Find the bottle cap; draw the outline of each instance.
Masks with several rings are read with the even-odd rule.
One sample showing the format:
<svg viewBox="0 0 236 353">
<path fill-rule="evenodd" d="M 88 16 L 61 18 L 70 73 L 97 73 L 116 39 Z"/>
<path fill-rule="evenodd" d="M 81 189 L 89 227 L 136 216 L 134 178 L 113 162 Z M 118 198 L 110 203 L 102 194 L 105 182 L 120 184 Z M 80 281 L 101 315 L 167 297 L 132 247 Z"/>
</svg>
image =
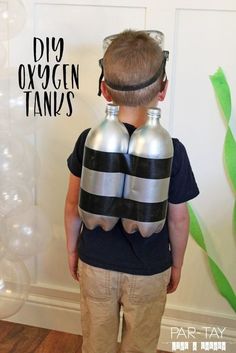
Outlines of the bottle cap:
<svg viewBox="0 0 236 353">
<path fill-rule="evenodd" d="M 153 108 L 149 108 L 147 114 L 149 117 L 160 118 L 161 116 L 161 109 L 157 107 L 151 107 Z"/>
<path fill-rule="evenodd" d="M 118 114 L 119 110 L 119 106 L 111 103 L 109 103 L 108 105 L 107 103 L 106 109 L 106 113 L 114 114 Z"/>
</svg>

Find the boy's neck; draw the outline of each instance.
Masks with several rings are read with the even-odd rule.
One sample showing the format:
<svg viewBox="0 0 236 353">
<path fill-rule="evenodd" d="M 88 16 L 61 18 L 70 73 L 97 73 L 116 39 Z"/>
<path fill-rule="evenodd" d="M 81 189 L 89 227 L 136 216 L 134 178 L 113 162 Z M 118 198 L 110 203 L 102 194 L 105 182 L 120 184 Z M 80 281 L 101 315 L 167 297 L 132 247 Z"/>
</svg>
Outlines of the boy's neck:
<svg viewBox="0 0 236 353">
<path fill-rule="evenodd" d="M 124 123 L 128 123 L 136 127 L 136 128 L 142 125 L 146 122 L 146 118 L 147 108 L 143 107 L 136 107 L 120 106 L 119 111 L 119 120 Z"/>
</svg>

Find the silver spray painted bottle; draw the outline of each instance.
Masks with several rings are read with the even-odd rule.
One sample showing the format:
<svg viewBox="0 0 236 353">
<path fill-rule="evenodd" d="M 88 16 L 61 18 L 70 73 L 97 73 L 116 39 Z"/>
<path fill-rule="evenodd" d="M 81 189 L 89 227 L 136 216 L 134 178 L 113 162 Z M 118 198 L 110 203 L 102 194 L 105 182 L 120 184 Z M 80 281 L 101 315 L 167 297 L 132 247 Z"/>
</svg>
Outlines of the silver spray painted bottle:
<svg viewBox="0 0 236 353">
<path fill-rule="evenodd" d="M 113 104 L 108 104 L 106 110 L 106 118 L 96 127 L 91 129 L 86 139 L 84 152 L 79 206 L 79 213 L 84 223 L 88 229 L 93 229 L 97 226 L 101 226 L 106 231 L 111 230 L 117 222 L 119 218 L 117 215 L 116 204 L 116 198 L 121 198 L 124 184 L 124 173 L 121 172 L 122 168 L 120 165 L 122 158 L 120 156 L 128 152 L 129 134 L 125 126 L 118 119 L 118 115 L 119 107 Z"/>
<path fill-rule="evenodd" d="M 127 233 L 132 233 L 138 230 L 143 237 L 148 237 L 155 233 L 160 232 L 164 225 L 165 221 L 168 203 L 168 194 L 173 152 L 173 145 L 172 140 L 169 134 L 160 124 L 161 109 L 157 108 L 150 108 L 147 113 L 148 117 L 146 123 L 139 128 L 135 130 L 131 137 L 128 152 L 130 156 L 130 175 L 126 175 L 124 190 L 124 197 L 130 204 L 131 211 L 127 213 L 127 218 L 122 218 L 122 224 Z"/>
</svg>

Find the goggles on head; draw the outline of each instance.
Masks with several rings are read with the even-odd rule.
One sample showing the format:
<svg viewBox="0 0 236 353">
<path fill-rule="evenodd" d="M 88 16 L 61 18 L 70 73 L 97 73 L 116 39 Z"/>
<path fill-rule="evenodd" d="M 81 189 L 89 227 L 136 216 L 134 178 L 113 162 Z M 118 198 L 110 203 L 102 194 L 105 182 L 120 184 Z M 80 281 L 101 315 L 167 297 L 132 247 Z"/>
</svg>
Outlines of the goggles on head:
<svg viewBox="0 0 236 353">
<path fill-rule="evenodd" d="M 116 84 L 110 81 L 105 79 L 105 83 L 111 88 L 115 90 L 122 91 L 135 91 L 149 86 L 155 82 L 160 76 L 163 72 L 163 82 L 165 83 L 167 79 L 166 73 L 165 71 L 166 61 L 168 60 L 169 56 L 169 52 L 167 51 L 163 51 L 163 59 L 161 64 L 158 70 L 150 79 L 145 81 L 138 84 L 128 85 L 122 85 Z M 155 40 L 161 48 L 163 48 L 164 34 L 161 32 L 152 30 L 148 31 L 142 31 L 146 33 Z M 107 37 L 103 40 L 103 51 L 105 52 L 111 43 L 118 35 L 117 33 L 116 35 L 112 35 Z M 103 58 L 99 60 L 99 65 L 101 68 L 101 74 L 99 78 L 99 84 L 98 95 L 101 96 L 101 83 L 104 76 L 103 62 Z"/>
</svg>

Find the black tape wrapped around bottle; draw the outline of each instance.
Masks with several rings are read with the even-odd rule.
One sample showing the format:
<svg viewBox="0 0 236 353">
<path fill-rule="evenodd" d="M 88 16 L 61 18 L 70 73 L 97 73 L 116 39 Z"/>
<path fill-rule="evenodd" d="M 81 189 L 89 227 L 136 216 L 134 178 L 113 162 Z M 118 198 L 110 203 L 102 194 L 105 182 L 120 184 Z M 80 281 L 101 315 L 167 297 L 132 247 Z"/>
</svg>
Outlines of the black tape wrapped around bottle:
<svg viewBox="0 0 236 353">
<path fill-rule="evenodd" d="M 101 126 L 97 129 L 95 135 L 92 133 L 88 136 L 85 144 L 79 206 L 81 217 L 87 228 L 92 229 L 99 225 L 105 230 L 109 230 L 113 228 L 120 217 L 124 228 L 129 234 L 138 231 L 145 237 L 160 232 L 165 222 L 168 202 L 168 193 L 173 153 L 173 149 L 172 140 L 167 131 L 160 126 L 159 121 L 156 116 L 160 111 L 155 108 L 154 112 L 149 110 L 149 117 L 146 124 L 135 130 L 129 141 L 128 139 L 127 152 L 102 151 L 96 146 L 92 149 L 95 140 L 101 140 L 105 141 L 101 132 Z M 122 149 L 117 142 L 115 149 Z M 123 139 L 124 142 L 127 138 L 127 133 Z M 97 137 L 98 131 L 101 136 Z M 106 139 L 107 147 L 109 144 Z"/>
</svg>

